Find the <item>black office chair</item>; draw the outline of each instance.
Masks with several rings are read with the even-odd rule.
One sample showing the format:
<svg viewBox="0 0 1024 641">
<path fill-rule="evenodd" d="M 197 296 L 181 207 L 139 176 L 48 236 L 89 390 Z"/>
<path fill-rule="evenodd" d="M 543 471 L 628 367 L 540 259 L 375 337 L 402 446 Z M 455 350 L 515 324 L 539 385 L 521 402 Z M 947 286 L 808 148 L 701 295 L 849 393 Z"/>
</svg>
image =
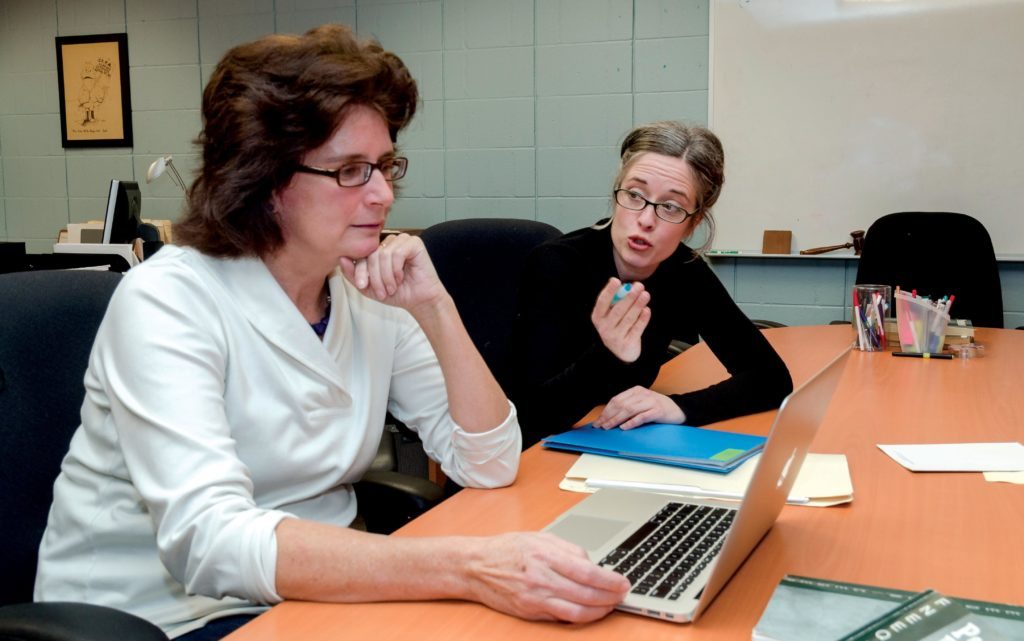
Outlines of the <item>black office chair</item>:
<svg viewBox="0 0 1024 641">
<path fill-rule="evenodd" d="M 421 236 L 441 280 L 453 298 L 469 335 L 491 370 L 500 380 L 507 347 L 514 326 L 520 277 L 527 255 L 539 244 L 562 235 L 558 229 L 546 223 L 532 220 L 475 218 L 442 222 L 425 229 Z"/>
<path fill-rule="evenodd" d="M 989 233 L 980 222 L 966 214 L 939 212 L 904 212 L 885 215 L 875 221 L 867 230 L 855 282 L 886 284 L 907 291 L 916 290 L 919 295 L 937 300 L 946 295 L 957 296 L 950 312 L 954 318 L 970 319 L 976 327 L 1003 327 L 1003 306 L 999 271 Z"/>
<path fill-rule="evenodd" d="M 359 516 L 366 531 L 381 534 L 389 534 L 441 502 L 444 497 L 443 488 L 426 478 L 426 456 L 421 447 L 412 447 L 422 459 L 422 476 L 399 471 L 399 447 L 407 447 L 399 444 L 412 442 L 419 444 L 416 435 L 403 426 L 399 428 L 397 422 L 389 416 L 377 454 L 369 469 L 354 487 L 357 497 Z"/>
<path fill-rule="evenodd" d="M 788 326 L 783 323 L 776 321 L 764 319 L 751 319 L 752 324 L 759 329 L 763 329 L 782 328 Z"/>
<path fill-rule="evenodd" d="M 420 235 L 442 282 L 452 296 L 469 335 L 492 371 L 499 374 L 513 324 L 520 273 L 527 254 L 541 242 L 562 235 L 557 228 L 542 222 L 517 219 L 465 219 L 438 223 L 422 231 Z M 417 459 L 411 466 L 426 470 L 427 460 L 414 432 L 389 416 L 388 429 L 385 433 L 377 459 L 371 469 L 355 487 L 362 517 L 368 531 L 387 534 L 426 511 L 460 488 L 449 480 L 444 490 L 424 478 L 398 472 L 396 443 L 405 451 L 407 460 Z"/>
<path fill-rule="evenodd" d="M 115 640 L 167 641 L 160 628 L 133 615 L 107 607 L 70 603 L 32 603 L 38 549 L 52 500 L 52 488 L 71 437 L 80 422 L 80 410 L 84 397 L 83 378 L 95 334 L 120 275 L 112 272 L 56 270 L 0 274 L 0 450 L 4 458 L 0 471 L 0 560 L 4 569 L 0 586 L 0 638 L 28 641 Z"/>
<path fill-rule="evenodd" d="M 538 244 L 563 235 L 558 229 L 546 223 L 527 219 L 475 218 L 441 222 L 427 228 L 420 235 L 442 282 L 453 298 L 468 333 L 490 369 L 501 383 L 505 365 L 506 351 L 514 325 L 520 276 L 527 256 Z M 461 488 L 449 480 L 444 489 L 447 496 Z"/>
</svg>

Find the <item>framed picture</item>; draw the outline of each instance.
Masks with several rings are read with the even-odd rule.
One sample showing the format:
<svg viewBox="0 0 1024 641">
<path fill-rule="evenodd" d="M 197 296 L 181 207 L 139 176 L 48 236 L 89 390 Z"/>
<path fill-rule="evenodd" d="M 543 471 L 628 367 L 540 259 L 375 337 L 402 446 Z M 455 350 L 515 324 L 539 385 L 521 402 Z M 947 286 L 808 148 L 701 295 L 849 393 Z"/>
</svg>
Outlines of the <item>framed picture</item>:
<svg viewBox="0 0 1024 641">
<path fill-rule="evenodd" d="M 62 143 L 62 147 L 131 147 L 133 143 L 127 41 L 126 33 L 56 37 L 56 49 Z"/>
</svg>

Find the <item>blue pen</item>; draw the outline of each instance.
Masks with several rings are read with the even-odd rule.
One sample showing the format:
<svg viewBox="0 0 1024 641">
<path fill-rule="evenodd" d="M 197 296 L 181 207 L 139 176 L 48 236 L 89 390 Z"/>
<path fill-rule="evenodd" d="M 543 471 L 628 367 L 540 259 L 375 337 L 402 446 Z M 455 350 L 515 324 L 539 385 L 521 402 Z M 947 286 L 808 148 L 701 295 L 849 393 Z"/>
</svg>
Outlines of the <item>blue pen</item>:
<svg viewBox="0 0 1024 641">
<path fill-rule="evenodd" d="M 628 294 L 632 287 L 632 283 L 624 283 L 618 290 L 614 295 L 612 299 L 610 304 L 613 305 L 618 302 Z"/>
</svg>

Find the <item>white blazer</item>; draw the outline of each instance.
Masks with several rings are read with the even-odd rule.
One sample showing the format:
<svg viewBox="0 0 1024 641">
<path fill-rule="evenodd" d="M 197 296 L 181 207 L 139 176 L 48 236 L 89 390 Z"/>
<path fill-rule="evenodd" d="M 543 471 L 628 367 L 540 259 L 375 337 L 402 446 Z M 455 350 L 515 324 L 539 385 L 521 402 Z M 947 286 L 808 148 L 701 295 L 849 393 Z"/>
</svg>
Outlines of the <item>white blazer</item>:
<svg viewBox="0 0 1024 641">
<path fill-rule="evenodd" d="M 252 610 L 281 600 L 275 589 L 276 527 L 282 518 L 298 517 L 347 526 L 357 512 L 351 484 L 362 476 L 376 453 L 387 409 L 421 435 L 426 451 L 456 483 L 489 488 L 511 483 L 517 471 L 521 439 L 513 407 L 504 423 L 485 433 L 470 434 L 450 418 L 441 370 L 425 335 L 407 312 L 366 299 L 336 271 L 329 280 L 332 303 L 328 328 L 322 343 L 259 259 L 214 259 L 189 248 L 169 247 L 128 273 L 114 294 L 90 356 L 82 418 L 55 486 L 54 501 L 41 547 L 35 594 L 37 600 L 76 600 L 114 606 L 151 620 L 173 636 L 196 628 L 215 616 Z"/>
</svg>

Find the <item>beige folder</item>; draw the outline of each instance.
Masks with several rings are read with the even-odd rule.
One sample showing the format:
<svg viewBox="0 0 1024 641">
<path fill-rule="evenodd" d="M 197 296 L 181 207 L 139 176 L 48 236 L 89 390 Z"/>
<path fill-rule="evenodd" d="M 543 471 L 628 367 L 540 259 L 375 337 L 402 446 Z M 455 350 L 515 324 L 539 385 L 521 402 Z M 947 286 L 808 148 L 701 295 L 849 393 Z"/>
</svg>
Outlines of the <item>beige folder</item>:
<svg viewBox="0 0 1024 641">
<path fill-rule="evenodd" d="M 593 492 L 594 488 L 587 485 L 587 479 L 598 479 L 602 481 L 697 487 L 704 491 L 744 494 L 761 454 L 753 457 L 728 474 L 717 473 L 583 453 L 566 474 L 559 486 L 565 490 L 579 492 Z M 841 454 L 817 454 L 809 453 L 800 471 L 790 496 L 809 499 L 799 501 L 802 505 L 824 507 L 853 502 L 853 489 L 846 456 Z"/>
</svg>

